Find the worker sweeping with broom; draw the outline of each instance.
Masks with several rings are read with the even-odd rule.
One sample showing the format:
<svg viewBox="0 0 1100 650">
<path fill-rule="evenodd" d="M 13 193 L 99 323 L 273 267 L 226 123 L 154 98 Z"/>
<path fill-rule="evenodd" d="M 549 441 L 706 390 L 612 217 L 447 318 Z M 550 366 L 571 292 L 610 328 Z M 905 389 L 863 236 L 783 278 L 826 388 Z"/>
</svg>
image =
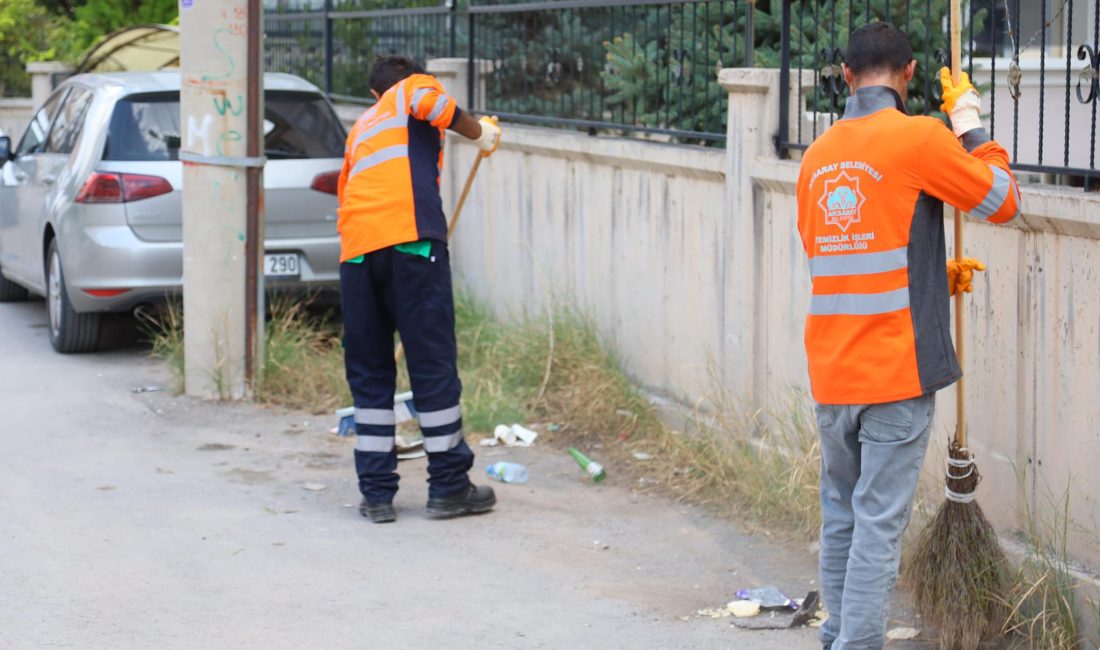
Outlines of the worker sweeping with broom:
<svg viewBox="0 0 1100 650">
<path fill-rule="evenodd" d="M 798 178 L 798 226 L 814 283 L 804 337 L 822 451 L 820 564 L 822 597 L 830 617 L 820 630 L 824 647 L 839 650 L 882 648 L 885 641 L 885 615 L 898 573 L 901 535 L 906 527 L 933 420 L 935 392 L 956 382 L 962 375 L 950 335 L 949 293 L 969 290 L 969 275 L 983 267 L 974 259 L 947 264 L 942 203 L 963 207 L 973 217 L 997 224 L 1011 220 L 1018 212 L 1018 191 L 1005 150 L 990 139 L 980 120 L 980 98 L 964 75 L 957 83 L 944 74 L 944 110 L 951 118 L 952 130 L 934 118 L 907 115 L 904 104 L 916 67 L 908 37 L 890 23 L 876 22 L 851 32 L 842 70 L 851 92 L 842 117 L 806 150 Z"/>
<path fill-rule="evenodd" d="M 368 80 L 377 102 L 361 116 L 350 132 L 338 188 L 338 228 L 341 239 L 340 290 L 344 324 L 346 373 L 355 406 L 356 439 L 355 460 L 363 500 L 359 512 L 377 524 L 396 520 L 393 500 L 398 488 L 394 401 L 396 374 L 393 332 L 398 331 L 405 348 L 415 405 L 428 457 L 429 486 L 428 515 L 441 518 L 486 512 L 496 504 L 492 488 L 472 485 L 468 477 L 474 455 L 464 440 L 460 404 L 461 386 L 456 367 L 455 317 L 447 240 L 448 230 L 439 190 L 443 138 L 448 128 L 470 139 L 480 148 L 479 159 L 494 152 L 502 132 L 492 118 L 475 119 L 446 94 L 440 83 L 409 58 L 390 56 L 375 62 Z"/>
</svg>

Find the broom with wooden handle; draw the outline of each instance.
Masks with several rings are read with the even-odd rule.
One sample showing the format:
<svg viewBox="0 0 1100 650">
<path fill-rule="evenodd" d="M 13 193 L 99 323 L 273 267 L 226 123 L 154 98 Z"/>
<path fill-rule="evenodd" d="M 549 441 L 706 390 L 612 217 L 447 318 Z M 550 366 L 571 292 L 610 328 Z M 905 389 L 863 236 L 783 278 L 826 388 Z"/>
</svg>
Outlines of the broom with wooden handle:
<svg viewBox="0 0 1100 650">
<path fill-rule="evenodd" d="M 926 621 L 939 627 L 941 648 L 975 650 L 984 639 L 1002 630 L 1006 614 L 1001 598 L 1007 591 L 1006 561 L 995 532 L 974 497 L 980 476 L 967 445 L 965 398 L 965 376 L 957 381 L 957 418 L 955 434 L 949 446 L 945 487 L 946 499 L 933 519 L 919 535 L 907 556 L 902 577 L 911 590 L 918 610 Z M 951 70 L 954 83 L 960 82 L 961 62 L 961 17 L 960 0 L 951 0 Z M 955 294 L 956 351 L 960 367 L 964 366 L 964 292 L 958 289 Z M 961 263 L 963 259 L 963 213 L 954 208 L 955 260 Z"/>
<path fill-rule="evenodd" d="M 465 183 L 448 224 L 447 235 L 448 240 L 450 240 L 459 218 L 467 198 L 470 192 L 481 163 L 491 153 L 479 150 L 468 174 Z M 395 362 L 400 363 L 404 355 L 404 350 L 403 343 L 398 342 L 395 352 Z M 490 118 L 494 123 L 498 122 L 498 118 L 495 115 Z"/>
</svg>

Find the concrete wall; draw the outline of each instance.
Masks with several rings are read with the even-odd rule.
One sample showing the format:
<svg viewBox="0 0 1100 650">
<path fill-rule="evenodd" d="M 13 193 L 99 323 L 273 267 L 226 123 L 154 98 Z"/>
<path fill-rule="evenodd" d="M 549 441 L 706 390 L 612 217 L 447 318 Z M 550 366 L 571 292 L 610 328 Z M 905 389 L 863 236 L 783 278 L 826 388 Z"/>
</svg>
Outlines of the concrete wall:
<svg viewBox="0 0 1100 650">
<path fill-rule="evenodd" d="M 502 147 L 482 168 L 452 244 L 457 274 L 503 316 L 538 312 L 554 299 L 569 301 L 589 312 L 632 376 L 647 386 L 690 402 L 720 386 L 752 407 L 779 410 L 789 390 L 807 388 L 802 328 L 811 288 L 795 223 L 797 162 L 776 160 L 769 139 L 776 132 L 777 72 L 761 70 L 724 70 L 719 78 L 730 93 L 729 146 L 723 151 L 506 125 Z M 990 264 L 967 302 L 967 376 L 971 440 L 985 477 L 981 492 L 982 505 L 1002 531 L 1022 527 L 1024 506 L 1047 510 L 1049 495 L 1059 496 L 1073 478 L 1071 551 L 1077 559 L 1099 567 L 1100 475 L 1091 470 L 1100 453 L 1100 196 L 1069 189 L 1034 186 L 1023 189 L 1024 216 L 1010 227 L 968 223 L 966 251 Z M 954 393 L 940 393 L 935 441 L 926 469 L 932 483 L 939 483 L 946 440 L 954 429 Z M 444 181 L 445 200 L 452 203 L 474 155 L 471 145 L 451 139 Z"/>
<path fill-rule="evenodd" d="M 28 98 L 0 98 L 0 131 L 12 138 L 14 148 L 33 115 L 33 101 Z"/>
</svg>

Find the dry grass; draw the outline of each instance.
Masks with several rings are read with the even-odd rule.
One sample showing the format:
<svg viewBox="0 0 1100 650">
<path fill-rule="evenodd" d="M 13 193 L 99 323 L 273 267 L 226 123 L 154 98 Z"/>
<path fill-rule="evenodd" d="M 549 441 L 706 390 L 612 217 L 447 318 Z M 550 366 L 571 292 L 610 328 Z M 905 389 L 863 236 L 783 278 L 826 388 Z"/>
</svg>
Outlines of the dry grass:
<svg viewBox="0 0 1100 650">
<path fill-rule="evenodd" d="M 624 374 L 617 359 L 601 344 L 593 323 L 573 311 L 559 308 L 543 319 L 502 324 L 468 297 L 459 297 L 457 309 L 459 364 L 465 385 L 464 410 L 469 429 L 487 431 L 503 421 L 555 423 L 561 429 L 544 434 L 544 440 L 560 448 L 575 445 L 599 460 L 611 474 L 630 479 L 634 487 L 659 489 L 683 501 L 707 506 L 713 511 L 750 520 L 762 528 L 809 538 L 815 535 L 820 523 L 818 499 L 819 449 L 808 401 L 801 395 L 790 396 L 787 412 L 766 417 L 759 413 L 749 414 L 721 391 L 700 405 L 691 419 L 691 433 L 678 432 L 664 425 L 655 408 Z M 651 455 L 650 460 L 635 460 L 636 451 Z"/>
<path fill-rule="evenodd" d="M 139 326 L 144 331 L 152 346 L 152 355 L 166 362 L 171 373 L 175 391 L 180 393 L 184 391 L 183 319 L 181 304 L 177 301 L 169 301 L 162 310 L 154 313 L 141 312 L 139 318 Z"/>
<path fill-rule="evenodd" d="M 1004 627 L 1005 633 L 1022 636 L 1030 647 L 1038 650 L 1075 649 L 1083 646 L 1081 625 L 1082 618 L 1075 592 L 1076 586 L 1068 551 L 1069 515 L 1069 486 L 1060 498 L 1047 497 L 1047 506 L 1039 513 L 1028 511 L 1025 518 L 1029 523 L 1022 539 L 1027 554 L 1014 572 L 1012 589 L 1000 600 L 1010 613 Z"/>
<path fill-rule="evenodd" d="M 328 314 L 316 315 L 310 314 L 303 303 L 284 297 L 276 297 L 270 307 L 271 316 L 265 326 L 264 357 L 263 370 L 256 391 L 256 399 L 262 403 L 275 404 L 320 414 L 350 404 L 351 400 L 344 375 L 343 356 L 339 324 Z"/>
<path fill-rule="evenodd" d="M 637 444 L 661 460 L 652 473 L 664 473 L 666 486 L 682 500 L 707 506 L 712 510 L 747 521 L 757 528 L 805 539 L 815 538 L 820 525 L 819 487 L 820 449 L 808 401 L 800 394 L 790 394 L 785 412 L 767 415 L 758 412 L 747 415 L 744 409 L 721 393 L 705 403 L 692 421 L 692 433 L 686 434 L 665 428 Z"/>
</svg>

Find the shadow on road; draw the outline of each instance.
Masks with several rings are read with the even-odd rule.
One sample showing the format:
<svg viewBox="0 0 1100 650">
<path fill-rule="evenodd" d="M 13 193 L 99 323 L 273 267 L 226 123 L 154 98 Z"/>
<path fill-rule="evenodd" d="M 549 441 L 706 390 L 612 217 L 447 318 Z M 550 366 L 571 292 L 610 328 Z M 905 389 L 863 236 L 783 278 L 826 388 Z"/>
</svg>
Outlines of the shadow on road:
<svg viewBox="0 0 1100 650">
<path fill-rule="evenodd" d="M 98 348 L 90 354 L 101 352 L 130 352 L 147 353 L 151 351 L 150 337 L 140 320 L 129 313 L 123 314 L 103 314 Z M 49 343 L 47 337 L 49 324 L 44 298 L 32 298 L 23 303 L 11 303 L 3 306 L 9 309 L 18 309 L 27 313 L 31 321 L 26 327 L 42 331 L 44 345 L 49 349 Z"/>
</svg>

